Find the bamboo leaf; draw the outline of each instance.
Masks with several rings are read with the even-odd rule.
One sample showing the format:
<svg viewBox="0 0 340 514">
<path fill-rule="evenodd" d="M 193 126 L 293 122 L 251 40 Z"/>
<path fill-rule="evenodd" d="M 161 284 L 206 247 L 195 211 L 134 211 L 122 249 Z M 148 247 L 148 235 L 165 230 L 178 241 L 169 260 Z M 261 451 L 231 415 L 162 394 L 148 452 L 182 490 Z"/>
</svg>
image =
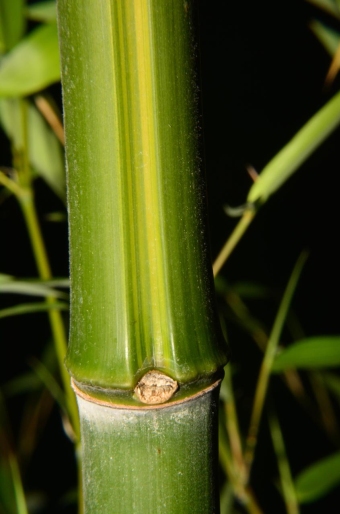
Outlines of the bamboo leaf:
<svg viewBox="0 0 340 514">
<path fill-rule="evenodd" d="M 222 295 L 231 294 L 235 294 L 243 298 L 254 299 L 262 298 L 266 298 L 272 295 L 272 291 L 268 287 L 256 282 L 238 282 L 230 284 L 226 281 L 224 277 L 217 275 L 214 280 L 216 293 Z"/>
<path fill-rule="evenodd" d="M 224 484 L 220 494 L 220 510 L 221 514 L 233 514 L 234 496 L 233 488 L 229 481 L 227 480 Z"/>
<path fill-rule="evenodd" d="M 47 23 L 56 21 L 56 4 L 55 0 L 51 0 L 49 1 L 39 2 L 32 5 L 27 6 L 25 11 L 28 19 L 40 22 L 44 22 Z"/>
<path fill-rule="evenodd" d="M 5 283 L 10 281 L 14 281 L 12 280 L 16 279 L 12 276 L 7 274 L 4 274 L 0 273 L 0 286 L 1 284 L 1 283 Z"/>
<path fill-rule="evenodd" d="M 286 505 L 287 514 L 299 514 L 299 510 L 296 493 L 293 481 L 289 462 L 286 451 L 285 444 L 280 424 L 276 414 L 273 409 L 269 416 L 269 424 L 270 432 L 276 456 L 279 473 L 283 497 Z"/>
<path fill-rule="evenodd" d="M 250 204 L 265 202 L 297 169 L 333 130 L 337 127 L 340 122 L 340 93 L 337 93 L 329 102 L 316 113 L 290 141 L 265 167 L 251 188 L 248 195 L 247 200 Z"/>
<path fill-rule="evenodd" d="M 49 287 L 70 288 L 70 280 L 67 278 L 62 277 L 62 278 L 55 277 L 50 280 L 43 280 L 35 277 L 31 278 L 20 279 L 20 280 L 34 284 L 38 284 Z M 0 273 L 0 285 L 17 280 L 14 276 Z"/>
<path fill-rule="evenodd" d="M 55 134 L 47 124 L 42 116 L 34 106 L 30 105 L 28 113 L 29 155 L 33 167 L 37 172 L 60 198 L 65 202 L 66 190 L 66 185 L 64 163 L 64 155 L 60 144 Z"/>
<path fill-rule="evenodd" d="M 3 318 L 12 316 L 32 313 L 48 311 L 53 310 L 68 310 L 68 304 L 61 302 L 55 302 L 51 303 L 43 302 L 33 303 L 22 304 L 0 310 L 0 318 Z"/>
<path fill-rule="evenodd" d="M 294 367 L 310 369 L 314 368 L 331 367 L 340 366 L 340 336 L 319 336 L 305 339 L 297 342 L 288 347 L 275 357 L 272 371 L 277 373 Z"/>
<path fill-rule="evenodd" d="M 311 465 L 298 475 L 295 481 L 295 487 L 299 503 L 306 503 L 311 502 L 323 496 L 340 483 L 340 452 L 334 454 Z"/>
<path fill-rule="evenodd" d="M 41 386 L 41 381 L 35 373 L 31 371 L 22 374 L 14 378 L 5 384 L 3 387 L 4 394 L 8 397 L 10 396 L 14 396 L 18 394 L 27 393 L 38 390 Z"/>
<path fill-rule="evenodd" d="M 323 372 L 322 375 L 323 381 L 326 386 L 329 390 L 331 392 L 336 396 L 338 401 L 340 401 L 340 377 L 334 373 L 328 373 Z"/>
<path fill-rule="evenodd" d="M 310 3 L 323 10 L 327 12 L 337 18 L 340 18 L 340 11 L 337 3 L 333 0 L 308 0 Z"/>
<path fill-rule="evenodd" d="M 66 413 L 67 412 L 65 395 L 57 382 L 54 377 L 48 369 L 42 362 L 37 359 L 34 359 L 31 364 L 33 369 L 37 376 L 40 380 L 42 382 L 59 405 L 62 410 Z"/>
<path fill-rule="evenodd" d="M 0 393 L 0 454 L 2 458 L 0 461 L 0 509 L 3 508 L 5 513 L 22 514 L 28 514 L 26 502 L 20 472 L 18 461 L 12 443 L 12 436 L 7 413 L 1 392 Z"/>
<path fill-rule="evenodd" d="M 252 299 L 267 298 L 271 296 L 272 292 L 269 288 L 259 283 L 253 282 L 236 282 L 238 283 L 233 283 L 231 287 L 231 291 L 234 292 L 243 298 Z"/>
<path fill-rule="evenodd" d="M 25 23 L 24 12 L 24 8 L 25 0 L 0 0 L 0 54 L 4 53 L 14 47 L 21 38 L 24 32 Z"/>
<path fill-rule="evenodd" d="M 51 84 L 60 80 L 59 53 L 57 35 L 57 28 L 55 23 L 43 25 L 34 30 L 4 57 L 1 62 L 0 73 L 0 96 L 12 97 L 21 96 L 26 96 L 41 90 Z"/>
<path fill-rule="evenodd" d="M 34 296 L 42 296 L 46 297 L 49 296 L 57 298 L 68 298 L 68 295 L 65 293 L 57 290 L 50 287 L 44 283 L 40 283 L 21 280 L 16 280 L 11 277 L 4 275 L 0 275 L 0 293 L 10 293 L 27 295 Z M 59 282 L 53 281 L 54 284 Z"/>
<path fill-rule="evenodd" d="M 314 20 L 310 23 L 310 27 L 312 31 L 319 40 L 330 55 L 334 56 L 337 50 L 340 43 L 340 36 L 339 32 L 333 29 L 318 21 Z"/>
<path fill-rule="evenodd" d="M 213 265 L 213 270 L 214 276 L 216 276 L 248 228 L 257 213 L 256 207 L 263 203 L 274 193 L 280 188 L 283 184 L 340 123 L 340 91 L 321 109 L 316 113 L 275 157 L 267 164 L 250 189 L 248 195 L 246 204 L 247 206 L 240 220 L 218 255 Z"/>
<path fill-rule="evenodd" d="M 55 211 L 57 212 L 53 212 L 46 214 L 45 213 L 44 219 L 49 222 L 56 223 L 64 222 L 67 221 L 67 214 L 66 212 L 58 211 L 59 212 Z"/>
<path fill-rule="evenodd" d="M 41 389 L 42 381 L 35 372 L 31 370 L 27 372 L 15 377 L 4 384 L 3 389 L 4 395 L 7 397 L 19 394 L 33 392 Z M 55 351 L 53 344 L 51 342 L 45 346 L 45 347 L 39 361 L 44 367 L 48 369 L 49 373 L 55 373 L 57 369 L 57 365 Z"/>
<path fill-rule="evenodd" d="M 69 288 L 70 286 L 70 280 L 67 278 L 54 278 L 50 280 L 42 280 L 36 279 L 36 282 L 39 283 L 46 285 L 44 286 L 63 288 Z M 32 282 L 34 280 L 33 278 Z"/>
<path fill-rule="evenodd" d="M 28 133 L 28 147 L 30 164 L 40 177 L 42 177 L 56 194 L 63 200 L 65 200 L 65 175 L 63 151 L 57 138 L 35 106 L 29 103 L 27 115 Z M 13 142 L 13 146 L 17 149 L 23 148 L 23 142 L 21 126 L 21 111 L 18 99 L 0 99 L 0 120 L 7 135 Z"/>
<path fill-rule="evenodd" d="M 307 252 L 302 252 L 299 257 L 295 265 L 285 290 L 269 337 L 261 367 L 256 387 L 255 394 L 247 440 L 246 439 L 245 459 L 248 464 L 248 468 L 250 471 L 255 449 L 257 442 L 257 436 L 259 428 L 265 400 L 269 383 L 270 375 L 272 369 L 273 363 L 281 335 L 299 279 L 308 256 Z"/>
</svg>

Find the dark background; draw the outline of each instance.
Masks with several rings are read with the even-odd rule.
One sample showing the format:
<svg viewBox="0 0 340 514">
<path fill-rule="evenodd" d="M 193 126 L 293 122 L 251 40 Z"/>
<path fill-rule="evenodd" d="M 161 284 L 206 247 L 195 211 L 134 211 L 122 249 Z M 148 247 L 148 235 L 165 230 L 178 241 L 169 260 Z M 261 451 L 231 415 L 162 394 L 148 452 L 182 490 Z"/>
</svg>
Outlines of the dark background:
<svg viewBox="0 0 340 514">
<path fill-rule="evenodd" d="M 331 59 L 308 29 L 309 20 L 316 16 L 337 27 L 333 20 L 301 0 L 288 0 L 279 3 L 267 0 L 255 1 L 200 0 L 200 19 L 199 23 L 202 95 L 202 118 L 208 191 L 212 256 L 216 256 L 237 221 L 225 215 L 223 205 L 243 205 L 251 184 L 245 165 L 251 164 L 258 172 L 295 133 L 339 88 L 339 78 L 328 90 L 323 84 Z M 306 334 L 311 335 L 339 333 L 338 310 L 339 255 L 338 244 L 338 188 L 340 133 L 338 129 L 327 141 L 263 207 L 222 271 L 229 282 L 256 281 L 282 292 L 300 252 L 309 248 L 310 255 L 298 286 L 293 305 Z M 56 502 L 74 483 L 74 468 L 71 445 L 63 434 L 58 409 L 54 409 L 25 479 L 30 489 L 45 490 L 51 499 L 46 512 L 73 512 Z M 297 473 L 310 463 L 335 451 L 334 447 L 322 432 L 295 403 L 281 384 L 273 380 L 274 400 L 283 429 L 293 473 Z M 28 360 L 31 355 L 39 356 L 50 332 L 45 314 L 0 320 L 0 336 L 5 358 L 0 363 L 1 383 L 28 369 Z M 22 277 L 35 276 L 36 271 L 20 210 L 14 199 L 10 198 L 0 205 L 0 272 Z M 230 324 L 228 334 L 233 354 L 232 362 L 242 369 L 235 382 L 241 421 L 246 427 L 261 355 L 253 343 L 240 331 Z M 37 202 L 54 276 L 68 275 L 67 223 L 49 223 L 44 214 L 62 209 L 61 204 L 42 182 L 37 180 Z M 264 422 L 253 474 L 254 490 L 266 514 L 284 512 L 274 481 L 277 473 L 268 431 Z M 336 490 L 328 498 L 302 508 L 302 513 L 338 512 L 334 505 L 339 505 L 340 495 Z M 270 327 L 276 313 L 276 304 L 254 302 L 249 304 L 250 309 Z M 18 398 L 11 404 L 10 412 L 15 435 L 19 433 L 22 399 Z M 6 140 L 1 139 L 1 165 L 11 165 Z M 18 297 L 1 295 L 0 308 L 17 303 Z M 57 85 L 50 90 L 60 102 L 60 90 Z M 66 471 L 63 463 L 67 455 L 70 463 Z"/>
<path fill-rule="evenodd" d="M 339 78 L 330 88 L 325 88 L 324 81 L 330 62 L 330 58 L 308 28 L 309 21 L 316 17 L 339 29 L 332 19 L 303 1 L 274 2 L 270 1 L 212 2 L 202 0 L 200 25 L 204 132 L 208 189 L 212 254 L 215 258 L 237 221 L 224 215 L 224 204 L 236 206 L 244 203 L 251 184 L 245 165 L 250 164 L 259 172 L 266 164 L 299 129 L 339 88 Z M 221 272 L 231 283 L 246 280 L 259 282 L 282 291 L 287 281 L 298 256 L 303 249 L 308 249 L 310 254 L 293 301 L 293 307 L 307 336 L 339 333 L 339 304 L 337 293 L 339 285 L 338 210 L 337 176 L 339 172 L 340 133 L 338 129 L 264 206 Z M 279 416 L 294 476 L 314 461 L 335 451 L 323 433 L 297 405 L 279 381 L 273 379 L 273 400 Z M 229 323 L 228 330 L 233 362 L 238 372 L 235 378 L 236 395 L 241 421 L 246 428 L 258 370 L 259 352 L 241 332 Z M 274 482 L 277 472 L 267 427 L 264 421 L 252 477 L 254 489 L 265 512 L 284 512 Z M 340 498 L 339 489 L 315 504 L 302 506 L 302 513 L 337 512 Z M 275 303 L 253 302 L 248 307 L 270 328 L 277 308 Z"/>
</svg>

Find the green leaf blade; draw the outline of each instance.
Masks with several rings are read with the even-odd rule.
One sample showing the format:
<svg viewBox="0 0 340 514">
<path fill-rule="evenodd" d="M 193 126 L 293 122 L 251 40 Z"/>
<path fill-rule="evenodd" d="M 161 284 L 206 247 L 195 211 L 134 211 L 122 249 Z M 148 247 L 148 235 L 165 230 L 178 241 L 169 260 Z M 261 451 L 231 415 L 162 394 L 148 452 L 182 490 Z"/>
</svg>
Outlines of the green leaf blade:
<svg viewBox="0 0 340 514">
<path fill-rule="evenodd" d="M 45 1 L 36 3 L 32 5 L 28 5 L 26 8 L 26 15 L 28 19 L 36 21 L 48 23 L 52 22 L 56 22 L 56 0 L 51 0 L 49 1 Z"/>
<path fill-rule="evenodd" d="M 57 290 L 42 282 L 40 283 L 35 281 L 23 280 L 16 280 L 10 277 L 6 280 L 3 274 L 0 278 L 0 293 L 21 294 L 21 295 L 38 296 L 61 298 L 68 299 L 68 295 L 65 293 Z"/>
<path fill-rule="evenodd" d="M 14 47 L 21 38 L 24 32 L 25 25 L 24 10 L 25 0 L 0 0 L 0 54 L 4 53 Z"/>
<path fill-rule="evenodd" d="M 68 310 L 68 304 L 61 302 L 52 302 L 54 303 L 46 302 L 33 302 L 31 303 L 20 304 L 15 306 L 0 310 L 0 318 L 11 317 L 11 316 L 27 314 L 40 312 L 44 312 L 52 310 Z"/>
<path fill-rule="evenodd" d="M 65 197 L 66 183 L 63 152 L 60 144 L 56 136 L 35 106 L 28 102 L 27 107 L 28 141 L 28 148 L 30 164 L 34 170 L 49 186 L 61 200 L 65 201 Z M 21 126 L 21 112 L 19 99 L 14 98 L 0 98 L 0 121 L 7 135 L 16 149 L 21 149 L 23 146 L 23 140 Z"/>
<path fill-rule="evenodd" d="M 315 36 L 317 37 L 327 51 L 331 56 L 334 56 L 340 43 L 340 36 L 339 32 L 332 29 L 319 21 L 313 20 L 310 25 L 310 27 Z"/>
<path fill-rule="evenodd" d="M 300 503 L 309 503 L 323 496 L 339 484 L 340 484 L 340 453 L 336 453 L 311 465 L 298 475 L 295 481 L 295 488 L 298 499 Z"/>
<path fill-rule="evenodd" d="M 333 0 L 308 0 L 310 3 L 330 14 L 335 17 L 340 19 L 340 12 L 338 4 Z"/>
<path fill-rule="evenodd" d="M 289 142 L 265 167 L 251 188 L 248 194 L 247 200 L 250 204 L 261 203 L 265 202 L 298 168 L 310 155 L 340 123 L 340 93 L 338 93 L 311 118 Z"/>
<path fill-rule="evenodd" d="M 275 373 L 281 372 L 287 369 L 295 368 L 312 369 L 316 369 L 326 367 L 331 367 L 340 366 L 340 336 L 321 336 L 317 337 L 312 337 L 296 342 L 281 352 L 274 360 L 272 371 Z"/>
<path fill-rule="evenodd" d="M 51 23 L 37 28 L 24 39 L 10 52 L 3 58 L 0 68 L 0 96 L 7 97 L 16 97 L 26 96 L 35 93 L 60 80 L 59 49 L 57 35 L 57 27 L 55 23 Z"/>
</svg>

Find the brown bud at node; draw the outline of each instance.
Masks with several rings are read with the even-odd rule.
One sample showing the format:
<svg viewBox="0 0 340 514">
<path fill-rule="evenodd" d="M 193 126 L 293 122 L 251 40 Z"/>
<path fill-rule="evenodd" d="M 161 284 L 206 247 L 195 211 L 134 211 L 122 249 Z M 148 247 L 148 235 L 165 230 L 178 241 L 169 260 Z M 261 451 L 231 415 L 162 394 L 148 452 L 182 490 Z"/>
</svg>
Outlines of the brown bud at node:
<svg viewBox="0 0 340 514">
<path fill-rule="evenodd" d="M 159 404 L 164 403 L 171 398 L 178 388 L 178 383 L 173 379 L 158 371 L 152 370 L 145 374 L 137 384 L 134 390 L 138 400 L 146 404 Z"/>
</svg>

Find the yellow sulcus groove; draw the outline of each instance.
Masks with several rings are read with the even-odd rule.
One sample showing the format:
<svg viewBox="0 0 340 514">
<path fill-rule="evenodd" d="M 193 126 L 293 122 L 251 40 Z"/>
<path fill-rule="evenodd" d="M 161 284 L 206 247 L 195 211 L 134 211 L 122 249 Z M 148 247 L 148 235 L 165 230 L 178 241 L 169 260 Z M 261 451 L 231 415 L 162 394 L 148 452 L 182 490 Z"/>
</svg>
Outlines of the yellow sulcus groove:
<svg viewBox="0 0 340 514">
<path fill-rule="evenodd" d="M 166 294 L 166 283 L 164 273 L 164 268 L 160 263 L 164 260 L 161 233 L 161 212 L 159 202 L 159 183 L 157 151 L 158 145 L 157 129 L 154 118 L 155 102 L 155 89 L 153 71 L 152 38 L 151 16 L 149 10 L 149 3 L 144 0 L 135 0 L 134 5 L 135 38 L 137 62 L 138 102 L 138 119 L 133 119 L 134 123 L 139 124 L 141 148 L 141 162 L 139 168 L 135 171 L 137 181 L 141 189 L 142 207 L 144 218 L 144 231 L 139 230 L 139 235 L 142 239 L 140 248 L 145 250 L 139 257 L 145 262 L 139 262 L 141 270 L 147 266 L 147 273 L 141 275 L 142 284 L 141 291 L 144 305 L 149 305 L 149 312 L 151 328 L 150 332 L 153 336 L 151 352 L 156 366 L 164 366 L 163 359 L 167 360 L 169 356 L 169 348 L 164 338 L 164 329 L 167 325 Z"/>
</svg>

